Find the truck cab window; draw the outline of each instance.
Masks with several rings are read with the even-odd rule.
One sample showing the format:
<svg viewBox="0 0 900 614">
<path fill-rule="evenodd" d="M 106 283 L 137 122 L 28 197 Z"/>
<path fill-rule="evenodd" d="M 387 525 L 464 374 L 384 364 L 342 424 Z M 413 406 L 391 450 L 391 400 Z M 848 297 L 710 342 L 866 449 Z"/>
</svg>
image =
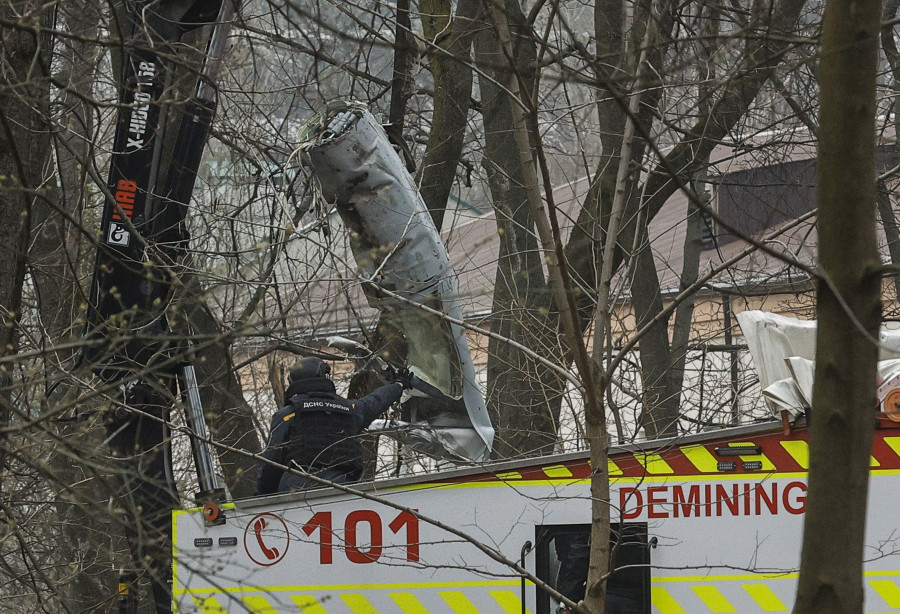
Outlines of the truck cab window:
<svg viewBox="0 0 900 614">
<path fill-rule="evenodd" d="M 610 545 L 613 572 L 607 584 L 606 614 L 650 614 L 650 560 L 646 523 L 616 524 L 611 526 Z M 590 552 L 590 525 L 544 525 L 536 528 L 536 571 L 539 578 L 576 603 L 584 598 Z M 567 608 L 543 591 L 537 590 L 537 614 L 566 614 Z"/>
</svg>

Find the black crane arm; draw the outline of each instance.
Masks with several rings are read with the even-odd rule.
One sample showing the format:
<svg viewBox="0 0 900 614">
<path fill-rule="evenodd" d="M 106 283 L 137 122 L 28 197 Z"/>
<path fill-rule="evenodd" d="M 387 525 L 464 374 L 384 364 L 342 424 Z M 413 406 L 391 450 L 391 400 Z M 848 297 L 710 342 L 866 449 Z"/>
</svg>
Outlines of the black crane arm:
<svg viewBox="0 0 900 614">
<path fill-rule="evenodd" d="M 171 597 L 168 579 L 171 562 L 171 509 L 179 504 L 172 473 L 167 422 L 173 395 L 180 394 L 184 401 L 187 423 L 193 433 L 192 445 L 199 484 L 198 501 L 209 506 L 208 520 L 214 524 L 224 521 L 218 505 L 225 496 L 216 479 L 206 441 L 206 427 L 192 366 L 180 358 L 187 348 L 171 346 L 166 316 L 189 240 L 185 223 L 199 165 L 216 107 L 215 79 L 238 0 L 125 0 L 119 23 L 122 33 L 118 113 L 90 295 L 85 337 L 103 341 L 89 346 L 84 355 L 95 374 L 107 383 L 119 383 L 124 395 L 107 422 L 112 453 L 122 460 L 120 496 L 124 507 L 138 516 L 130 522 L 129 544 L 135 569 L 149 578 L 157 613 L 170 612 Z M 184 104 L 181 119 L 170 122 L 171 100 L 167 100 L 174 72 L 172 59 L 184 34 L 198 28 L 209 34 L 206 54 L 201 65 L 192 97 Z M 178 126 L 170 159 L 163 151 L 169 124 Z"/>
<path fill-rule="evenodd" d="M 166 330 L 165 315 L 187 239 L 185 219 L 197 172 L 217 103 L 213 84 L 236 7 L 234 0 L 197 0 L 191 4 L 174 0 L 152 1 L 127 1 L 125 9 L 130 35 L 124 40 L 119 108 L 89 304 L 88 336 L 99 335 L 118 342 L 91 353 L 89 358 L 99 376 L 110 382 L 144 367 L 157 348 L 152 337 Z M 201 26 L 213 26 L 193 97 L 185 104 L 171 160 L 163 161 L 163 146 L 168 123 L 164 110 L 172 71 L 169 66 L 175 45 L 184 33 Z"/>
</svg>

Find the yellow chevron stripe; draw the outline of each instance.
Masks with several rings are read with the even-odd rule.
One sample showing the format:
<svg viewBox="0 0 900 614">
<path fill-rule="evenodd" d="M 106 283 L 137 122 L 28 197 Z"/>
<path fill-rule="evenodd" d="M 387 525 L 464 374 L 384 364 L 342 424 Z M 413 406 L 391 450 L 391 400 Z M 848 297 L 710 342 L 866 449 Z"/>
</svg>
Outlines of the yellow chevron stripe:
<svg viewBox="0 0 900 614">
<path fill-rule="evenodd" d="M 885 443 L 900 457 L 900 437 L 884 437 Z"/>
<path fill-rule="evenodd" d="M 523 606 L 522 602 L 517 594 L 512 591 L 507 590 L 505 591 L 490 591 L 490 594 L 507 614 L 522 614 L 523 611 L 527 614 L 531 614 L 529 609 L 523 610 Z"/>
<path fill-rule="evenodd" d="M 808 442 L 801 440 L 792 440 L 790 441 L 781 441 L 780 444 L 785 451 L 804 469 L 809 469 L 809 453 Z"/>
<path fill-rule="evenodd" d="M 428 611 L 418 598 L 417 598 L 411 593 L 391 593 L 390 596 L 404 614 L 428 614 Z"/>
<path fill-rule="evenodd" d="M 693 591 L 704 603 L 711 611 L 717 614 L 733 613 L 737 611 L 725 597 L 717 587 L 710 585 L 700 585 L 690 587 Z"/>
<path fill-rule="evenodd" d="M 888 605 L 890 608 L 900 608 L 900 589 L 894 581 L 890 580 L 868 580 L 869 584 Z"/>
<path fill-rule="evenodd" d="M 764 584 L 743 584 L 742 587 L 748 594 L 760 607 L 764 612 L 788 612 L 789 610 L 771 589 L 770 587 Z"/>
<path fill-rule="evenodd" d="M 683 609 L 665 588 L 658 586 L 651 586 L 651 604 L 662 614 L 686 614 L 685 610 Z"/>
<path fill-rule="evenodd" d="M 255 614 L 278 614 L 265 597 L 259 596 L 247 596 L 241 598 L 250 613 Z"/>
<path fill-rule="evenodd" d="M 522 476 L 520 472 L 516 471 L 512 471 L 510 472 L 498 473 L 494 476 L 499 480 L 505 481 L 512 480 L 521 480 Z"/>
<path fill-rule="evenodd" d="M 192 600 L 198 609 L 205 614 L 217 614 L 226 613 L 227 611 L 216 598 L 211 596 L 209 597 L 192 597 Z"/>
<path fill-rule="evenodd" d="M 801 440 L 792 440 L 790 441 L 781 441 L 780 444 L 797 463 L 804 469 L 809 469 L 809 453 L 808 442 Z M 900 456 L 900 437 L 885 437 L 885 442 L 889 439 L 894 439 L 899 440 L 894 444 L 888 441 L 888 445 Z M 870 467 L 878 467 L 881 465 L 874 456 L 870 456 Z"/>
<path fill-rule="evenodd" d="M 438 593 L 455 614 L 480 614 L 477 609 L 465 595 L 460 591 L 442 591 Z"/>
<path fill-rule="evenodd" d="M 543 473 L 550 478 L 560 479 L 561 478 L 571 478 L 573 475 L 570 469 L 564 465 L 550 465 L 542 468 Z"/>
<path fill-rule="evenodd" d="M 607 460 L 607 468 L 609 476 L 618 475 L 622 475 L 623 471 L 619 468 L 617 464 L 611 460 Z"/>
<path fill-rule="evenodd" d="M 345 593 L 340 595 L 340 597 L 354 614 L 378 614 L 377 609 L 370 603 L 366 597 L 361 594 L 355 593 Z"/>
<path fill-rule="evenodd" d="M 310 595 L 291 595 L 291 599 L 304 614 L 327 614 L 327 610 L 323 606 L 319 604 L 316 598 Z"/>
<path fill-rule="evenodd" d="M 634 457 L 650 474 L 659 475 L 664 474 L 669 475 L 674 474 L 674 470 L 658 453 L 635 453 Z"/>
<path fill-rule="evenodd" d="M 718 472 L 717 459 L 702 445 L 681 446 L 680 449 L 687 459 L 690 462 L 700 471 L 706 473 L 711 473 Z"/>
</svg>

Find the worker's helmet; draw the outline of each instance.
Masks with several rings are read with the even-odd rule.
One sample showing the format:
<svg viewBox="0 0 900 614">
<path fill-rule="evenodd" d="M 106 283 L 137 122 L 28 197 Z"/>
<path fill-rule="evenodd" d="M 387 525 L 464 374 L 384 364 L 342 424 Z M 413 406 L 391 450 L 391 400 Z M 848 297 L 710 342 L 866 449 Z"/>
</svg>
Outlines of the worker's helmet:
<svg viewBox="0 0 900 614">
<path fill-rule="evenodd" d="M 330 366 L 324 361 L 315 357 L 306 357 L 299 360 L 294 364 L 289 373 L 289 382 L 294 382 L 300 380 L 318 378 L 327 378 L 331 371 Z"/>
</svg>

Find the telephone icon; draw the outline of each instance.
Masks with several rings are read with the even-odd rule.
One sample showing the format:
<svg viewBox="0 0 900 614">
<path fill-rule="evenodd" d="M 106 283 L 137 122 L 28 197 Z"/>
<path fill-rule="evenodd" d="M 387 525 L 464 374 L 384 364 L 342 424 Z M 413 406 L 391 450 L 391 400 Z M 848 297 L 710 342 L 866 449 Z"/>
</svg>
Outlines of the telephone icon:
<svg viewBox="0 0 900 614">
<path fill-rule="evenodd" d="M 285 558 L 288 551 L 291 539 L 290 533 L 284 519 L 277 515 L 269 512 L 265 512 L 252 517 L 244 528 L 243 544 L 246 554 L 255 564 L 265 567 L 275 565 Z"/>
<path fill-rule="evenodd" d="M 268 548 L 263 539 L 262 532 L 267 527 L 267 522 L 264 517 L 260 517 L 254 522 L 253 529 L 259 546 L 265 557 L 270 560 L 276 560 L 279 556 L 279 552 L 278 547 Z"/>
</svg>

